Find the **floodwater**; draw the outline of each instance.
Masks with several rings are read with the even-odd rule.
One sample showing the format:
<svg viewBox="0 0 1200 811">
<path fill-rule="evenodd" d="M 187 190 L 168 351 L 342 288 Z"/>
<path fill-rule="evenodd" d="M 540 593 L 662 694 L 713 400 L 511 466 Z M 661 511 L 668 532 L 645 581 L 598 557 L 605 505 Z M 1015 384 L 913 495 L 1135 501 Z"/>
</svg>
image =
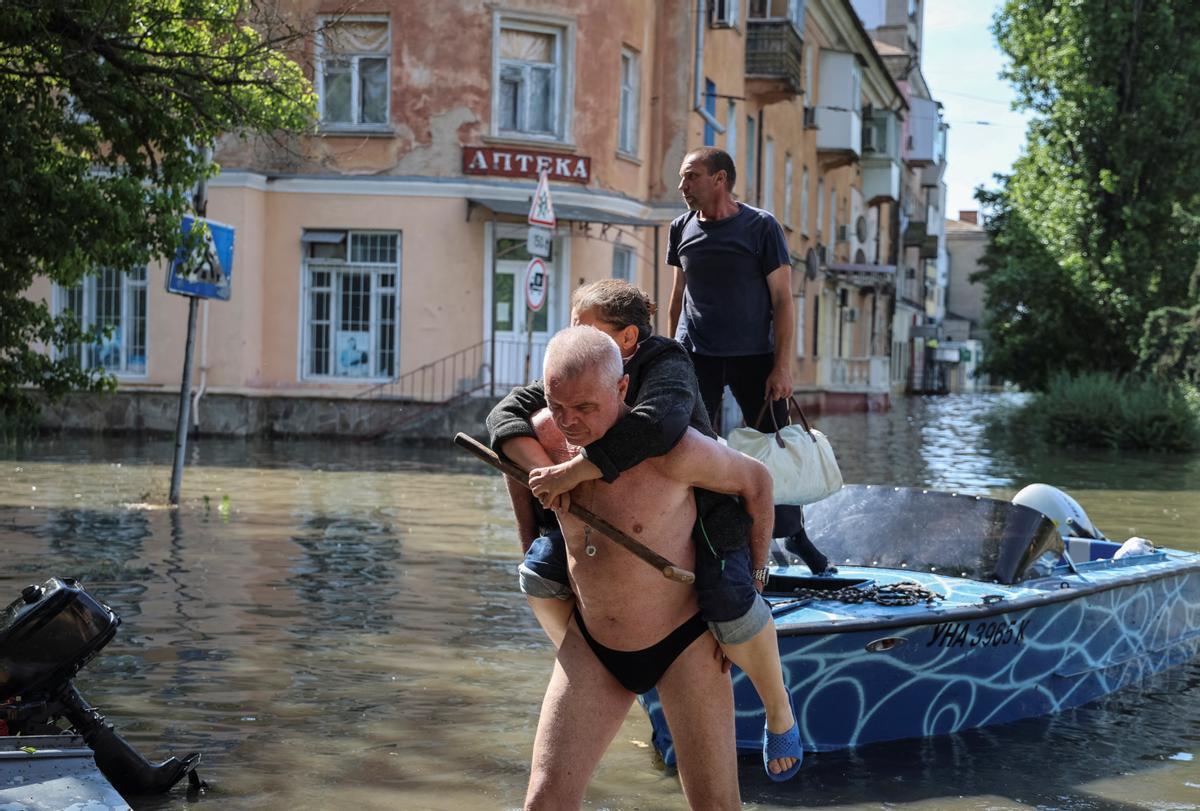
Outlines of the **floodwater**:
<svg viewBox="0 0 1200 811">
<path fill-rule="evenodd" d="M 0 449 L 0 603 L 52 575 L 77 577 L 124 618 L 118 636 L 76 679 L 81 691 L 150 759 L 199 749 L 209 790 L 191 805 L 182 792 L 134 803 L 146 809 L 507 809 L 521 806 L 538 710 L 553 656 L 514 585 L 517 548 L 499 475 L 453 448 L 418 450 L 340 442 L 192 441 L 180 511 L 165 510 L 172 443 L 71 437 Z M 749 808 L 814 807 L 936 809 L 1196 809 L 1200 798 L 1200 662 L 1195 661 L 1093 704 L 1058 716 L 930 740 L 878 745 L 854 752 L 809 755 L 799 778 L 780 787 L 768 782 L 753 757 L 742 762 L 742 795 Z M 1021 436 L 985 436 L 982 415 L 1009 400 L 1003 396 L 900 399 L 888 414 L 829 416 L 816 421 L 832 440 L 848 482 L 901 484 L 1007 497 L 1034 480 L 1067 488 L 1109 537 L 1146 536 L 1161 545 L 1200 550 L 1200 456 L 1049 452 L 1029 447 Z M 645 717 L 635 705 L 590 785 L 585 806 L 594 809 L 682 809 L 677 779 L 655 765 Z"/>
</svg>

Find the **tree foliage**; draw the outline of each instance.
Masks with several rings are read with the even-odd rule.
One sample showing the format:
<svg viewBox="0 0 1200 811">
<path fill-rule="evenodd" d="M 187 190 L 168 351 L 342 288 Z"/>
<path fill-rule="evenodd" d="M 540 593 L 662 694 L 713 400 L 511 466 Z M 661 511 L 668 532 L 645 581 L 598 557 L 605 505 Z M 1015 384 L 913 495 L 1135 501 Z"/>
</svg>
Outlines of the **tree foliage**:
<svg viewBox="0 0 1200 811">
<path fill-rule="evenodd" d="M 304 130 L 313 118 L 314 96 L 300 64 L 288 55 L 304 35 L 264 3 L 245 0 L 8 0 L 0 17 L 0 189 L 5 204 L 0 231 L 0 416 L 29 415 L 31 404 L 21 387 L 37 385 L 53 396 L 74 387 L 101 388 L 112 385 L 102 373 L 86 372 L 68 358 L 53 359 L 38 348 L 80 341 L 84 333 L 71 317 L 56 316 L 45 303 L 21 297 L 36 276 L 43 275 L 61 285 L 72 285 L 100 267 L 132 268 L 172 254 L 178 241 L 179 224 L 197 180 L 215 170 L 200 157 L 200 148 L 225 135 Z"/>
<path fill-rule="evenodd" d="M 1148 317 L 1139 349 L 1139 374 L 1165 381 L 1177 381 L 1191 386 L 1200 391 L 1200 267 L 1191 281 L 1190 299 L 1196 303 L 1190 307 L 1166 307 L 1153 311 Z"/>
<path fill-rule="evenodd" d="M 1188 280 L 1200 254 L 1200 242 L 1192 222 L 1200 188 L 1200 131 L 1194 113 L 1200 106 L 1200 5 L 1187 0 L 1008 0 L 994 22 L 994 34 L 1011 63 L 1006 74 L 1018 91 L 1018 106 L 1033 112 L 1025 148 L 1010 175 L 998 177 L 999 190 L 979 192 L 991 238 L 979 278 L 986 284 L 990 343 L 986 369 L 1030 388 L 1043 389 L 1054 372 L 1112 371 L 1122 375 L 1135 369 L 1148 314 L 1163 307 L 1188 305 Z"/>
</svg>

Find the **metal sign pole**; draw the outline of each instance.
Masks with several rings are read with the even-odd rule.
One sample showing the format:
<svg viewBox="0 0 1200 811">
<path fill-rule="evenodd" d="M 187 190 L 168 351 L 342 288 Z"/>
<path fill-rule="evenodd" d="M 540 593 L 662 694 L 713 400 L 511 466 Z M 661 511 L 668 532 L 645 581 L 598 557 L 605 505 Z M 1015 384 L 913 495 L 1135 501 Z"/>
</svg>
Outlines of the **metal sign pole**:
<svg viewBox="0 0 1200 811">
<path fill-rule="evenodd" d="M 185 353 L 176 430 L 174 461 L 171 480 L 169 500 L 171 505 L 178 505 L 180 500 L 180 490 L 186 449 L 190 406 L 190 387 L 193 371 L 195 325 L 198 302 L 197 297 L 188 297 L 188 314 Z"/>
<path fill-rule="evenodd" d="M 184 363 L 182 375 L 179 406 L 176 430 L 174 460 L 169 495 L 169 503 L 175 506 L 179 505 L 181 484 L 186 450 L 191 398 L 190 393 L 194 361 L 195 325 L 198 306 L 198 298 L 194 296 L 189 296 Z M 206 217 L 207 201 L 207 180 L 203 176 L 198 183 L 194 198 L 194 206 L 196 218 Z M 209 163 L 212 153 L 211 148 L 206 148 L 203 153 L 205 165 Z"/>
</svg>

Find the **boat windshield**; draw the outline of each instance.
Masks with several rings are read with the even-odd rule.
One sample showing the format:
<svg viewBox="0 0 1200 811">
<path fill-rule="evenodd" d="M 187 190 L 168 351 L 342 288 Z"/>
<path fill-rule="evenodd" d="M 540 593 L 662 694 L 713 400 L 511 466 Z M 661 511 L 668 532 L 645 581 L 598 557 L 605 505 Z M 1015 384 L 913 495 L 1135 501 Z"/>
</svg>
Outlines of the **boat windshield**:
<svg viewBox="0 0 1200 811">
<path fill-rule="evenodd" d="M 804 509 L 804 525 L 813 543 L 836 564 L 908 569 L 1010 584 L 1042 573 L 1045 568 L 1057 560 L 1063 549 L 1062 539 L 1051 521 L 1036 510 L 996 499 L 916 489 L 866 485 L 847 485 L 839 492 Z"/>
</svg>

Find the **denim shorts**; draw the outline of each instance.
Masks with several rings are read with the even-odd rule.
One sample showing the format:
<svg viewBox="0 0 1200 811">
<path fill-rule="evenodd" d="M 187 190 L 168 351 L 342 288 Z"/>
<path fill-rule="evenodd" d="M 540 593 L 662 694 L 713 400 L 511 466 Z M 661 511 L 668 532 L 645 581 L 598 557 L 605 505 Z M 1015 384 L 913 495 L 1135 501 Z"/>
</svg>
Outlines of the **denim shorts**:
<svg viewBox="0 0 1200 811">
<path fill-rule="evenodd" d="M 518 569 L 520 588 L 527 596 L 535 598 L 569 600 L 573 595 L 569 583 L 565 541 L 560 530 L 556 528 L 547 532 L 547 535 L 536 538 L 532 543 Z"/>
<path fill-rule="evenodd" d="M 696 544 L 695 564 L 696 588 L 701 618 L 707 622 L 717 640 L 724 644 L 740 644 L 755 636 L 771 619 L 769 606 L 757 591 L 751 575 L 749 549 L 745 547 L 717 554 L 704 542 Z M 568 579 L 565 541 L 560 531 L 554 530 L 532 542 L 518 570 L 521 591 L 530 597 L 567 600 L 573 597 Z"/>
</svg>

